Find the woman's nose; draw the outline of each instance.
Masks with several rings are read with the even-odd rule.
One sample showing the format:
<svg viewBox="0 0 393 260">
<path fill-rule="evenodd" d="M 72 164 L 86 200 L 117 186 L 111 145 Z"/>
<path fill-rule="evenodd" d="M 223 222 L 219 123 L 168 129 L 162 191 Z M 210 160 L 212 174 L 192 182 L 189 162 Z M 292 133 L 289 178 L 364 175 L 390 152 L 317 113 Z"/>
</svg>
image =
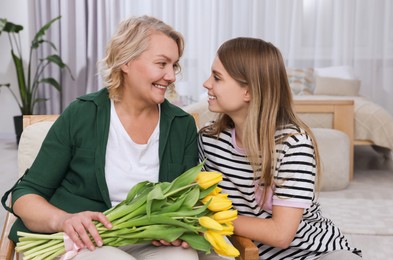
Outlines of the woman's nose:
<svg viewBox="0 0 393 260">
<path fill-rule="evenodd" d="M 171 82 L 171 83 L 176 81 L 176 74 L 174 69 L 173 68 L 169 68 L 169 66 L 165 73 L 164 78 L 167 81 Z"/>
</svg>

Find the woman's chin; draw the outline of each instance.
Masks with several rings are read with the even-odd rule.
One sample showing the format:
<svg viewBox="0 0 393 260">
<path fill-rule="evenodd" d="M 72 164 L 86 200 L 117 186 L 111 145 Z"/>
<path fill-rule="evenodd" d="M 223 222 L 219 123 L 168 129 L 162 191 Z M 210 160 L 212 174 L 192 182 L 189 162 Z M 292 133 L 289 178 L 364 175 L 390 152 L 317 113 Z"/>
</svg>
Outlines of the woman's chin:
<svg viewBox="0 0 393 260">
<path fill-rule="evenodd" d="M 208 105 L 208 109 L 210 112 L 219 113 L 221 112 L 215 105 L 209 102 Z"/>
</svg>

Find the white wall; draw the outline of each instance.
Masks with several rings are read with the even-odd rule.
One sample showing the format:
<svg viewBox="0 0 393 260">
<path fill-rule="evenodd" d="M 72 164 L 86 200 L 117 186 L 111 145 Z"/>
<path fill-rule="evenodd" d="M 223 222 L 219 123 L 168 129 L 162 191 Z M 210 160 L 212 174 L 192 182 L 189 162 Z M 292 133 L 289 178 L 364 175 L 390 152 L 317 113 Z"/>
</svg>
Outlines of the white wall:
<svg viewBox="0 0 393 260">
<path fill-rule="evenodd" d="M 0 5 L 0 18 L 5 18 L 9 21 L 18 24 L 23 25 L 24 29 L 21 33 L 22 48 L 24 57 L 27 57 L 30 41 L 30 32 L 28 26 L 29 22 L 28 13 L 28 0 L 1 0 Z M 15 136 L 14 131 L 13 116 L 21 114 L 18 106 L 15 100 L 9 91 L 5 88 L 0 88 L 0 138 L 6 138 Z M 17 92 L 17 82 L 14 64 L 11 57 L 9 40 L 7 34 L 3 33 L 0 36 L 0 60 L 1 64 L 0 69 L 0 83 L 10 83 L 12 88 Z"/>
</svg>

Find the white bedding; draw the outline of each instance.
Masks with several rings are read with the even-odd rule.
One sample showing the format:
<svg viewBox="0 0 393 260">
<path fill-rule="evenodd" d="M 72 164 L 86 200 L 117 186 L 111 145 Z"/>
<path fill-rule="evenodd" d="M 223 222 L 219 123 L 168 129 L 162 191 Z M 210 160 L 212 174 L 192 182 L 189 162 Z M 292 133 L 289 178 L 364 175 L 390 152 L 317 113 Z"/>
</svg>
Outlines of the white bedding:
<svg viewBox="0 0 393 260">
<path fill-rule="evenodd" d="M 308 95 L 306 96 L 295 96 L 295 99 L 304 100 L 354 100 L 355 128 L 354 139 L 357 140 L 371 141 L 375 145 L 387 148 L 393 151 L 393 116 L 380 106 L 360 96 L 334 96 L 312 95 Z M 307 114 L 302 116 L 302 119 L 311 127 L 332 127 L 332 115 L 314 114 Z"/>
</svg>

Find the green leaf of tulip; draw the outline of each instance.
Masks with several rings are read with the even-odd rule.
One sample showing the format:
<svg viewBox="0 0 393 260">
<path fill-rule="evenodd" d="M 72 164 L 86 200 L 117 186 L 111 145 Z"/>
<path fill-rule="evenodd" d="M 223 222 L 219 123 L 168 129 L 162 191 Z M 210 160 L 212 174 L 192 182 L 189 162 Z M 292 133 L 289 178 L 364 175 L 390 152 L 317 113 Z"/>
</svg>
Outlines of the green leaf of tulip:
<svg viewBox="0 0 393 260">
<path fill-rule="evenodd" d="M 104 213 L 112 224 L 112 229 L 106 229 L 102 223 L 94 222 L 98 232 L 103 240 L 105 246 L 121 246 L 140 243 L 150 243 L 154 240 L 165 240 L 169 242 L 179 239 L 186 241 L 193 248 L 208 253 L 213 250 L 220 254 L 234 256 L 238 253 L 235 247 L 226 244 L 223 236 L 233 234 L 233 226 L 231 222 L 237 215 L 237 211 L 228 210 L 232 204 L 225 194 L 220 193 L 221 189 L 217 187 L 217 174 L 207 174 L 202 178 L 204 183 L 203 188 L 198 184 L 196 179 L 202 168 L 203 162 L 187 171 L 171 182 L 152 183 L 147 181 L 141 182 L 131 188 L 125 200 L 104 212 Z M 25 259 L 43 258 L 48 259 L 53 259 L 65 253 L 64 241 L 62 232 L 51 234 L 37 234 L 18 232 L 20 239 L 16 247 L 17 252 L 22 252 Z"/>
</svg>

